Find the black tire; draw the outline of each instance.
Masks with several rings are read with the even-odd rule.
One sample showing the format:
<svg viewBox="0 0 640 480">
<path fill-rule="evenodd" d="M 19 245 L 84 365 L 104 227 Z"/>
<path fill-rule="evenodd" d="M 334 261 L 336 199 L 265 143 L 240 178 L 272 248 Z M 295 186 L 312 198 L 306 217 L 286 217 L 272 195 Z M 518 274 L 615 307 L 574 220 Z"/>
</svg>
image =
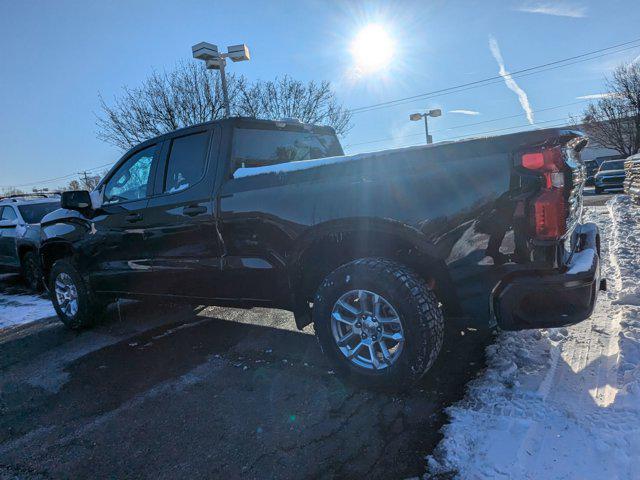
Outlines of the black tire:
<svg viewBox="0 0 640 480">
<path fill-rule="evenodd" d="M 396 390 L 405 388 L 416 382 L 430 369 L 437 357 L 443 342 L 444 322 L 441 308 L 435 295 L 427 286 L 425 281 L 408 267 L 383 258 L 362 258 L 341 266 L 326 277 L 315 295 L 313 310 L 314 327 L 321 348 L 339 374 L 363 386 Z M 353 290 L 366 290 L 381 295 L 396 311 L 401 321 L 404 334 L 404 345 L 396 360 L 390 365 L 380 370 L 368 369 L 353 363 L 340 351 L 331 329 L 331 316 L 335 304 L 342 295 Z"/>
<path fill-rule="evenodd" d="M 27 287 L 31 290 L 37 292 L 41 292 L 43 288 L 42 271 L 35 253 L 31 251 L 24 254 L 21 260 L 21 267 L 22 277 Z"/>
<path fill-rule="evenodd" d="M 49 285 L 50 293 L 53 305 L 59 318 L 68 328 L 76 330 L 90 327 L 96 324 L 103 318 L 106 308 L 105 302 L 98 299 L 93 293 L 75 266 L 69 261 L 64 259 L 56 261 L 51 269 L 49 280 Z M 72 315 L 66 314 L 59 303 L 56 291 L 56 280 L 63 273 L 67 274 L 70 278 L 77 292 L 77 312 Z"/>
<path fill-rule="evenodd" d="M 599 187 L 595 187 L 595 194 L 598 195 L 603 193 L 603 189 Z"/>
</svg>

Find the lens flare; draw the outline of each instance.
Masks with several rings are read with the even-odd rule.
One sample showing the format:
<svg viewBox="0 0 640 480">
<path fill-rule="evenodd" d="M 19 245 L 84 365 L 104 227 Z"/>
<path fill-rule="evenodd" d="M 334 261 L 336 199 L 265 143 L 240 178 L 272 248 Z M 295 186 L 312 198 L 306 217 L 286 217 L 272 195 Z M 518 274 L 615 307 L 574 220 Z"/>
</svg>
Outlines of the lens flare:
<svg viewBox="0 0 640 480">
<path fill-rule="evenodd" d="M 376 71 L 385 69 L 389 64 L 393 57 L 395 45 L 393 39 L 382 25 L 378 24 L 370 24 L 361 29 L 352 42 L 350 50 L 357 69 L 363 73 L 372 73 Z"/>
</svg>

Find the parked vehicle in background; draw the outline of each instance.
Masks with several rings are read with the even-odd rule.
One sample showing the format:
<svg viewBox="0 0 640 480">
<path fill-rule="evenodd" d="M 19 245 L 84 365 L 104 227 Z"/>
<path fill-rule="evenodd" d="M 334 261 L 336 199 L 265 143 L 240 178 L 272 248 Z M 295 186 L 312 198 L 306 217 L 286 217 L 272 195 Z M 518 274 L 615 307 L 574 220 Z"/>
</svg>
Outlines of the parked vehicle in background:
<svg viewBox="0 0 640 480">
<path fill-rule="evenodd" d="M 625 171 L 625 178 L 624 185 L 625 193 L 631 196 L 631 197 L 636 203 L 640 203 L 640 152 L 638 154 L 628 157 L 624 163 Z"/>
<path fill-rule="evenodd" d="M 59 195 L 35 194 L 28 195 L 16 195 L 0 198 L 0 272 L 20 272 L 29 288 L 37 291 L 43 286 L 40 261 L 38 253 L 40 242 L 40 222 L 42 217 L 60 207 L 60 199 Z"/>
<path fill-rule="evenodd" d="M 555 327 L 579 322 L 591 314 L 600 285 L 599 234 L 595 224 L 580 224 L 584 170 L 579 153 L 588 140 L 579 132 L 556 129 L 345 156 L 333 129 L 290 121 L 264 121 L 234 118 L 189 127 L 146 141 L 125 154 L 91 194 L 85 191 L 63 193 L 62 208 L 43 220 L 42 262 L 59 318 L 71 328 L 87 327 L 97 320 L 106 303 L 117 297 L 168 298 L 191 303 L 243 307 L 268 306 L 292 311 L 299 329 L 313 322 L 321 348 L 339 372 L 364 384 L 400 387 L 413 383 L 427 372 L 438 355 L 444 336 L 444 316 L 486 329 L 495 320 L 504 329 Z"/>
<path fill-rule="evenodd" d="M 594 186 L 594 177 L 597 172 L 600 165 L 597 159 L 584 162 L 586 169 L 586 175 L 585 186 Z"/>
<path fill-rule="evenodd" d="M 600 194 L 606 190 L 615 189 L 622 189 L 624 184 L 625 174 L 624 166 L 625 160 L 609 160 L 603 162 L 600 166 L 594 178 L 595 193 Z"/>
</svg>

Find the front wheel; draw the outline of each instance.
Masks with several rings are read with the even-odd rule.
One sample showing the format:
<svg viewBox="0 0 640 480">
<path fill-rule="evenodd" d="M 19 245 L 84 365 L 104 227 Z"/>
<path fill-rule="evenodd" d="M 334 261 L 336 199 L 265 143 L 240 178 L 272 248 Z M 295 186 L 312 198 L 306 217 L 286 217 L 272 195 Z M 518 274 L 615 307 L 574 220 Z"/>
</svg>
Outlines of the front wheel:
<svg viewBox="0 0 640 480">
<path fill-rule="evenodd" d="M 53 305 L 61 321 L 68 327 L 72 329 L 79 329 L 91 326 L 98 322 L 103 316 L 105 309 L 105 304 L 97 300 L 79 272 L 73 264 L 66 260 L 58 260 L 53 265 L 50 275 L 50 289 Z"/>
<path fill-rule="evenodd" d="M 395 389 L 407 387 L 421 378 L 429 369 L 437 357 L 443 341 L 444 324 L 442 312 L 434 293 L 427 286 L 423 279 L 406 266 L 381 258 L 362 258 L 341 266 L 328 276 L 317 291 L 314 301 L 313 316 L 315 329 L 320 346 L 339 373 L 365 386 Z"/>
</svg>

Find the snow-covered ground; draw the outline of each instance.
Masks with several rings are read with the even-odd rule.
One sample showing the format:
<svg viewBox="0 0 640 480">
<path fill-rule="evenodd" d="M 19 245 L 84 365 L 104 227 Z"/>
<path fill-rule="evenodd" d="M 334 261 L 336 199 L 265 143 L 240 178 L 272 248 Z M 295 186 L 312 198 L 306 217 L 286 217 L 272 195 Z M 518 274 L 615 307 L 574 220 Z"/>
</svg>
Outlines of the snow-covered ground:
<svg viewBox="0 0 640 480">
<path fill-rule="evenodd" d="M 586 213 L 587 219 L 600 225 L 602 237 L 603 274 L 608 280 L 609 292 L 601 292 L 595 312 L 588 320 L 567 328 L 500 333 L 495 343 L 487 349 L 487 368 L 482 375 L 469 384 L 464 399 L 447 410 L 451 421 L 443 430 L 444 438 L 428 461 L 428 477 L 457 473 L 456 479 L 640 479 L 640 256 L 638 246 L 640 238 L 640 207 L 633 205 L 626 196 L 617 196 L 604 207 L 590 207 Z"/>
<path fill-rule="evenodd" d="M 28 293 L 24 289 L 11 288 L 0 291 L 0 330 L 54 316 L 56 315 L 55 311 L 50 300 L 45 297 Z M 13 275 L 0 275 L 0 282 L 13 279 Z"/>
</svg>

